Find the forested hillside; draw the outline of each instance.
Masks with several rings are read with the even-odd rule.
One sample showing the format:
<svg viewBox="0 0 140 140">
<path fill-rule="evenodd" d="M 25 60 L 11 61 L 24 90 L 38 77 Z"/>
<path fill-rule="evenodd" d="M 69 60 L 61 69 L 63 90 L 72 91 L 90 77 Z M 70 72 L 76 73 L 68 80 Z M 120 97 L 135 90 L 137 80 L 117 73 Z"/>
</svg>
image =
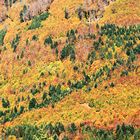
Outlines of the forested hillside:
<svg viewBox="0 0 140 140">
<path fill-rule="evenodd" d="M 93 139 L 98 140 L 140 140 L 140 0 L 1 0 L 0 3 L 0 139 L 5 140 L 19 140 L 17 139 L 26 140 L 91 140 Z"/>
</svg>

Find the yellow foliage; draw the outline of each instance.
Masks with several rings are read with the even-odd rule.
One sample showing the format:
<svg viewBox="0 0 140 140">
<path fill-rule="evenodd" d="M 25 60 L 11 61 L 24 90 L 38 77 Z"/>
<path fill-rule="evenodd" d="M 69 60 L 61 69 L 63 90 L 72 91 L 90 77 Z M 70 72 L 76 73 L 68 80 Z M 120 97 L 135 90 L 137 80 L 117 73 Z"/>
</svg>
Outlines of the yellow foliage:
<svg viewBox="0 0 140 140">
<path fill-rule="evenodd" d="M 61 42 L 58 44 L 59 53 L 65 45 L 67 31 L 71 29 L 77 29 L 83 36 L 87 31 L 87 27 L 84 22 L 79 20 L 75 11 L 83 4 L 83 0 L 54 0 L 49 10 L 50 14 L 49 18 L 41 23 L 43 27 L 33 30 L 27 30 L 32 21 L 28 21 L 20 24 L 19 17 L 19 13 L 21 10 L 23 5 L 19 3 L 15 4 L 9 11 L 8 14 L 10 18 L 6 19 L 0 26 L 0 29 L 7 28 L 7 33 L 4 39 L 4 43 L 7 49 L 6 51 L 0 54 L 0 84 L 0 92 L 1 98 L 8 98 L 11 104 L 11 109 L 13 109 L 18 97 L 23 97 L 26 99 L 30 96 L 30 98 L 35 97 L 40 104 L 42 97 L 42 91 L 37 95 L 33 96 L 30 91 L 34 84 L 38 85 L 40 83 L 46 82 L 44 89 L 47 93 L 51 84 L 55 85 L 62 84 L 62 90 L 69 90 L 67 83 L 69 80 L 74 83 L 83 79 L 83 71 L 85 71 L 91 78 L 93 73 L 107 65 L 111 69 L 112 65 L 115 60 L 96 60 L 89 66 L 83 61 L 79 62 L 82 56 L 86 57 L 91 49 L 91 48 L 85 52 L 86 44 L 93 44 L 93 40 L 84 40 L 75 43 L 76 55 L 80 56 L 74 63 L 67 59 L 63 61 L 58 60 L 54 50 L 51 49 L 49 45 L 47 46 L 44 45 L 44 40 L 51 34 L 53 41 Z M 54 109 L 50 104 L 48 107 L 27 111 L 10 122 L 5 124 L 6 127 L 25 123 L 34 124 L 48 123 L 50 122 L 54 123 L 59 121 L 67 125 L 73 122 L 79 124 L 82 122 L 90 120 L 90 121 L 95 123 L 95 126 L 103 126 L 103 124 L 107 127 L 112 126 L 116 123 L 114 119 L 117 119 L 117 123 L 126 122 L 139 110 L 140 102 L 139 96 L 140 92 L 139 84 L 140 78 L 131 71 L 129 77 L 121 77 L 117 78 L 123 68 L 122 67 L 117 71 L 110 71 L 115 75 L 105 81 L 96 89 L 94 86 L 95 82 L 92 82 L 81 89 L 74 91 L 59 102 L 54 105 Z M 128 24 L 137 23 L 140 21 L 139 9 L 140 1 L 136 0 L 132 2 L 129 0 L 118 0 L 106 8 L 103 18 L 98 22 L 100 25 L 104 23 L 110 23 L 125 24 L 129 20 Z M 15 53 L 14 53 L 10 43 L 15 38 L 16 34 L 19 34 L 20 40 L 18 47 Z M 122 46 L 118 47 L 116 45 L 114 50 L 126 60 L 129 59 L 127 55 L 122 53 Z M 70 12 L 70 19 L 64 19 L 64 14 L 65 8 Z M 23 105 L 27 110 L 29 102 L 30 101 L 26 100 L 17 105 L 18 106 Z M 113 88 L 109 88 L 105 90 L 105 86 L 113 82 L 117 85 Z M 32 39 L 33 35 L 38 36 L 38 42 Z M 112 14 L 112 9 L 115 8 L 117 13 Z M 8 140 L 14 140 L 15 136 L 11 136 Z M 0 104 L 0 110 L 4 111 L 2 104 Z M 74 66 L 78 67 L 78 71 L 74 71 Z M 92 87 L 91 91 L 87 92 L 89 87 Z M 31 62 L 31 66 L 27 66 L 29 61 Z M 95 29 L 96 22 L 92 25 Z M 93 101 L 93 106 L 90 106 L 91 101 Z M 25 56 L 21 59 L 21 54 Z M 44 75 L 41 77 L 41 72 Z M 26 90 L 20 91 L 25 88 Z M 27 44 L 27 38 L 29 42 Z M 109 48 L 108 50 L 112 52 Z M 104 74 L 103 78 L 105 78 Z"/>
<path fill-rule="evenodd" d="M 17 140 L 15 136 L 10 136 L 9 135 L 8 140 Z"/>
<path fill-rule="evenodd" d="M 112 23 L 122 25 L 130 25 L 140 23 L 140 1 L 138 0 L 135 1 L 131 0 L 116 0 L 116 2 L 112 3 L 110 6 L 105 9 L 105 12 L 103 17 L 99 22 L 100 24 L 107 23 Z"/>
</svg>

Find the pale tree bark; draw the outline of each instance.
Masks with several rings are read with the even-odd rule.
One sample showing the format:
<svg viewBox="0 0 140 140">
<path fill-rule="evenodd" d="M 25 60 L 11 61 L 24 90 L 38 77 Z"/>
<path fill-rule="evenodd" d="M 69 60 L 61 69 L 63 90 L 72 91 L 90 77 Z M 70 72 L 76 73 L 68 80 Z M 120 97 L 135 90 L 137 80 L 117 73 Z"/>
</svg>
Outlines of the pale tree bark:
<svg viewBox="0 0 140 140">
<path fill-rule="evenodd" d="M 33 2 L 29 5 L 30 15 L 32 17 L 33 17 L 43 12 L 48 10 L 49 7 L 53 0 L 38 0 L 34 2 Z"/>
<path fill-rule="evenodd" d="M 88 23 L 88 31 L 90 35 L 91 33 L 91 10 L 89 8 L 91 3 L 92 5 L 93 1 L 94 0 L 84 0 L 84 6 L 85 10 L 88 14 L 87 25 Z"/>
</svg>

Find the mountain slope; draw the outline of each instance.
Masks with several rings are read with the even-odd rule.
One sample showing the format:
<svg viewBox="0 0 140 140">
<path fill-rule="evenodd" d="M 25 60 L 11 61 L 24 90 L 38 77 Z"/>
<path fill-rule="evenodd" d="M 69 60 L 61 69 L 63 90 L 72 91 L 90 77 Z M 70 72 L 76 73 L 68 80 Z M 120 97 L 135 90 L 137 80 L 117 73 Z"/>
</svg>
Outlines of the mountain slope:
<svg viewBox="0 0 140 140">
<path fill-rule="evenodd" d="M 75 133 L 65 131 L 65 135 L 74 140 L 79 135 L 83 138 L 90 139 L 88 135 L 84 135 L 79 127 L 83 122 L 89 126 L 108 130 L 112 130 L 123 123 L 130 124 L 139 131 L 140 124 L 139 121 L 140 91 L 140 14 L 140 6 L 139 1 L 129 0 L 119 0 L 106 2 L 101 0 L 85 4 L 82 0 L 54 0 L 44 11 L 32 17 L 27 5 L 34 5 L 33 1 L 27 1 L 27 3 L 22 3 L 18 1 L 10 7 L 7 14 L 8 16 L 0 25 L 0 113 L 0 126 L 1 134 L 9 136 L 13 134 L 17 136 L 20 130 L 17 133 L 13 126 L 35 125 L 47 124 L 52 123 L 54 126 L 58 122 L 62 123 L 66 128 L 71 124 L 75 123 L 78 127 Z M 56 134 L 51 133 L 46 136 L 50 138 Z M 62 139 L 61 135 L 57 133 L 58 139 Z M 24 139 L 30 139 L 26 137 L 20 136 Z M 119 132 L 118 137 L 123 133 Z M 9 127 L 14 128 L 10 131 Z M 41 134 L 46 132 L 42 130 Z M 132 136 L 137 134 L 133 133 Z M 117 137 L 116 135 L 111 137 Z"/>
</svg>

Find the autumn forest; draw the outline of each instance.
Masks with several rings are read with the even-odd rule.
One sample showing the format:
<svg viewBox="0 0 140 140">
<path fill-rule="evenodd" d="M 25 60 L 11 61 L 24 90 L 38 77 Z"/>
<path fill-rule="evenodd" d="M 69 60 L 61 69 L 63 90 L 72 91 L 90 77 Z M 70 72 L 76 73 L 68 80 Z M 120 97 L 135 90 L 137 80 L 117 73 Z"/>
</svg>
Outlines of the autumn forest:
<svg viewBox="0 0 140 140">
<path fill-rule="evenodd" d="M 140 0 L 0 0 L 0 140 L 140 140 Z"/>
</svg>

